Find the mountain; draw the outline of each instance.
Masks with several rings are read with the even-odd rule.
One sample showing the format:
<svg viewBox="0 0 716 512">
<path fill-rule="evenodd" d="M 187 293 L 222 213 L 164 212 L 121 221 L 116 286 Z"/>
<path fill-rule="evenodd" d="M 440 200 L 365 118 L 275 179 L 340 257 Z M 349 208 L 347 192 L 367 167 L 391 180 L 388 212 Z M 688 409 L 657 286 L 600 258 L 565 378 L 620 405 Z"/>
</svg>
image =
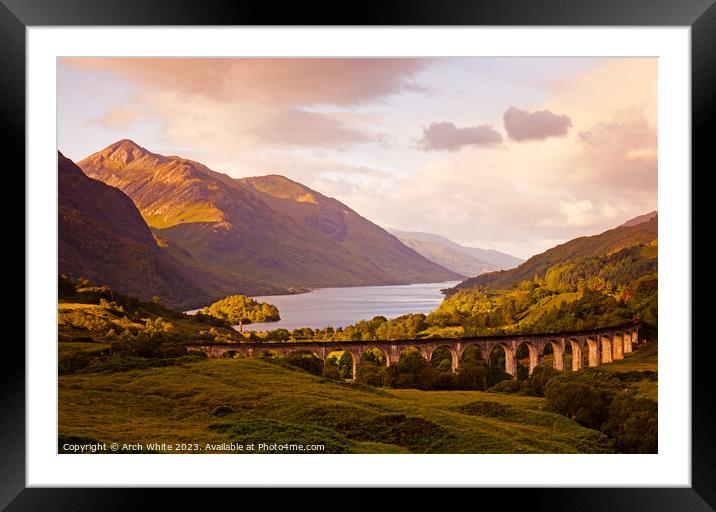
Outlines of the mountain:
<svg viewBox="0 0 716 512">
<path fill-rule="evenodd" d="M 580 237 L 562 244 L 530 258 L 518 267 L 510 270 L 492 272 L 467 279 L 450 290 L 451 294 L 460 289 L 473 288 L 508 289 L 517 286 L 522 280 L 531 280 L 536 276 L 544 278 L 547 270 L 555 265 L 579 258 L 602 256 L 626 247 L 643 244 L 648 244 L 658 239 L 658 216 L 654 216 L 649 221 L 630 226 L 620 226 L 597 235 Z"/>
<path fill-rule="evenodd" d="M 172 307 L 189 308 L 208 303 L 231 292 L 235 286 L 253 286 L 237 281 L 229 282 L 213 275 L 190 268 L 176 260 L 168 251 L 160 247 L 131 199 L 118 189 L 88 177 L 71 161 L 58 152 L 58 180 L 59 186 L 58 205 L 59 235 L 58 245 L 59 271 L 73 278 L 83 277 L 99 284 L 106 284 L 119 291 L 146 301 L 157 294 L 163 303 Z M 257 285 L 252 288 L 258 292 L 271 291 L 270 287 Z"/>
<path fill-rule="evenodd" d="M 429 259 L 445 267 L 468 276 L 475 276 L 485 272 L 502 269 L 508 269 L 516 267 L 524 261 L 511 255 L 494 250 L 463 246 L 443 236 L 431 233 L 391 230 L 402 242 Z"/>
<path fill-rule="evenodd" d="M 176 156 L 164 156 L 152 153 L 129 140 L 121 140 L 77 163 L 86 174 L 124 191 L 133 201 L 156 236 L 179 261 L 223 275 L 270 283 L 282 287 L 321 287 L 402 284 L 456 280 L 462 277 L 430 261 L 403 244 L 395 237 L 338 201 L 279 175 L 238 179 L 213 171 L 202 164 Z"/>
<path fill-rule="evenodd" d="M 437 264 L 466 276 L 475 276 L 480 274 L 499 269 L 496 266 L 486 263 L 475 258 L 464 252 L 436 243 L 409 238 L 399 238 L 403 243 Z"/>
<path fill-rule="evenodd" d="M 634 226 L 648 221 L 657 216 L 658 212 L 656 211 L 652 211 L 650 212 L 633 218 L 625 222 L 620 226 Z"/>
</svg>

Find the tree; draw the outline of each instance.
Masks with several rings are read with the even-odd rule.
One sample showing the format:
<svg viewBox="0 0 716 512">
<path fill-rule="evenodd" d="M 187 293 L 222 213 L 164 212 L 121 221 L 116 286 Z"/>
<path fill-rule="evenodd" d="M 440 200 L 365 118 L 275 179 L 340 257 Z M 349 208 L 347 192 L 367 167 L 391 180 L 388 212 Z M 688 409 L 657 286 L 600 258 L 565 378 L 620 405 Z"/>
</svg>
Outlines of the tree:
<svg viewBox="0 0 716 512">
<path fill-rule="evenodd" d="M 609 408 L 608 417 L 600 429 L 615 439 L 617 448 L 626 453 L 658 453 L 658 409 L 657 402 L 648 399 L 635 397 L 632 391 L 623 391 L 615 397 Z"/>
<path fill-rule="evenodd" d="M 276 330 L 268 331 L 266 337 L 267 340 L 281 342 L 290 340 L 290 332 L 286 329 L 281 328 Z"/>
<path fill-rule="evenodd" d="M 214 317 L 225 321 L 235 325 L 240 323 L 247 324 L 258 322 L 276 321 L 280 320 L 279 312 L 277 307 L 271 304 L 265 303 L 260 303 L 250 298 L 243 295 L 232 295 L 220 300 L 201 310 L 202 314 Z"/>
<path fill-rule="evenodd" d="M 341 378 L 348 379 L 353 377 L 353 359 L 351 355 L 348 351 L 343 351 L 342 355 L 338 361 L 338 367 L 340 374 Z"/>
</svg>

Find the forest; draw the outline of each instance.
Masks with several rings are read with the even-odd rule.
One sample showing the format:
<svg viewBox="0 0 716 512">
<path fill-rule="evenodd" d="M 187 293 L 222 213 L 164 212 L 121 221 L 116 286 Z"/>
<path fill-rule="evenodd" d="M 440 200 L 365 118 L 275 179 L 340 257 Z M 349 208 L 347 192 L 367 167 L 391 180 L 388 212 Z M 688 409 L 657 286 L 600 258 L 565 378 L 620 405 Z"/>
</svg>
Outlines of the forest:
<svg viewBox="0 0 716 512">
<path fill-rule="evenodd" d="M 335 341 L 348 340 L 384 340 L 441 337 L 480 336 L 560 332 L 590 329 L 622 324 L 638 318 L 645 323 L 647 337 L 656 338 L 658 319 L 658 284 L 656 243 L 630 246 L 604 256 L 579 258 L 552 266 L 542 275 L 521 282 L 515 288 L 504 290 L 481 288 L 459 289 L 430 314 L 410 314 L 391 319 L 379 316 L 341 328 L 278 330 L 269 331 L 261 336 L 253 333 L 252 340 L 282 341 L 297 340 Z"/>
</svg>

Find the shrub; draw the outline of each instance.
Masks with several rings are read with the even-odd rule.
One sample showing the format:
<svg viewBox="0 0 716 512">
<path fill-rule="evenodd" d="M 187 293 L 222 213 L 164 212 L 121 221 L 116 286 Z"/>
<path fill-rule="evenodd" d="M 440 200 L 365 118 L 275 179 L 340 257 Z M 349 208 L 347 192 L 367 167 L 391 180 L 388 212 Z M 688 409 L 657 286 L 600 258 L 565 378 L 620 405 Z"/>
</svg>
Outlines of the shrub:
<svg viewBox="0 0 716 512">
<path fill-rule="evenodd" d="M 546 383 L 545 396 L 550 407 L 583 425 L 598 430 L 607 417 L 611 398 L 611 392 L 606 390 L 599 390 L 595 389 L 594 383 L 576 379 L 555 378 Z"/>
<path fill-rule="evenodd" d="M 545 388 L 548 382 L 553 378 L 561 374 L 558 371 L 551 367 L 547 366 L 538 366 L 533 371 L 532 375 L 530 375 L 526 382 L 526 388 L 529 395 L 541 397 L 545 396 Z"/>
<path fill-rule="evenodd" d="M 521 386 L 519 382 L 514 380 L 503 380 L 494 385 L 491 389 L 492 391 L 508 393 L 514 393 L 520 391 Z"/>
<path fill-rule="evenodd" d="M 358 366 L 356 378 L 361 383 L 373 386 L 381 386 L 384 380 L 383 369 L 376 365 L 364 361 Z"/>
<path fill-rule="evenodd" d="M 294 353 L 285 357 L 284 360 L 288 365 L 300 368 L 311 374 L 319 376 L 323 375 L 324 368 L 323 361 L 311 353 Z"/>
<path fill-rule="evenodd" d="M 231 406 L 227 405 L 221 405 L 212 410 L 210 414 L 213 416 L 225 416 L 234 412 L 233 408 Z"/>
<path fill-rule="evenodd" d="M 456 378 L 459 389 L 478 390 L 484 391 L 487 387 L 488 379 L 488 368 L 486 364 L 482 362 L 471 360 L 473 361 L 468 360 L 460 365 Z"/>
<path fill-rule="evenodd" d="M 290 340 L 290 332 L 286 329 L 275 329 L 277 330 L 268 331 L 266 337 L 266 341 L 277 341 L 281 342 Z"/>
<path fill-rule="evenodd" d="M 341 376 L 339 371 L 337 367 L 333 366 L 326 366 L 325 368 L 324 366 L 323 376 L 329 379 L 334 380 L 341 380 Z"/>
<path fill-rule="evenodd" d="M 61 375 L 72 373 L 88 366 L 93 360 L 97 359 L 97 356 L 88 351 L 77 349 L 69 349 L 71 350 L 64 351 L 59 355 L 58 368 L 58 373 Z"/>
<path fill-rule="evenodd" d="M 608 417 L 602 426 L 601 430 L 615 439 L 617 448 L 626 453 L 658 453 L 658 410 L 657 403 L 652 400 L 635 397 L 631 391 L 623 391 L 614 397 L 608 412 Z"/>
</svg>

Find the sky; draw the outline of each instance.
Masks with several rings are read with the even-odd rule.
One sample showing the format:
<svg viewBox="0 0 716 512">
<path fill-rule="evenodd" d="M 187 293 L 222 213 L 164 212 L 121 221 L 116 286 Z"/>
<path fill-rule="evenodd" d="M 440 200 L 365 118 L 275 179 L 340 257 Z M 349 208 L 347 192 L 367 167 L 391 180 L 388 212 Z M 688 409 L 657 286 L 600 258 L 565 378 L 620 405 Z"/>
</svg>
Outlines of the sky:
<svg viewBox="0 0 716 512">
<path fill-rule="evenodd" d="M 458 58 L 289 59 L 243 58 L 62 58 L 58 63 L 58 150 L 76 162 L 124 137 L 158 154 L 183 156 L 235 177 L 281 174 L 337 199 L 382 227 L 440 234 L 464 245 L 495 249 L 525 258 L 576 237 L 600 233 L 636 216 L 657 209 L 657 59 L 645 58 L 506 58 L 462 57 Z"/>
</svg>

